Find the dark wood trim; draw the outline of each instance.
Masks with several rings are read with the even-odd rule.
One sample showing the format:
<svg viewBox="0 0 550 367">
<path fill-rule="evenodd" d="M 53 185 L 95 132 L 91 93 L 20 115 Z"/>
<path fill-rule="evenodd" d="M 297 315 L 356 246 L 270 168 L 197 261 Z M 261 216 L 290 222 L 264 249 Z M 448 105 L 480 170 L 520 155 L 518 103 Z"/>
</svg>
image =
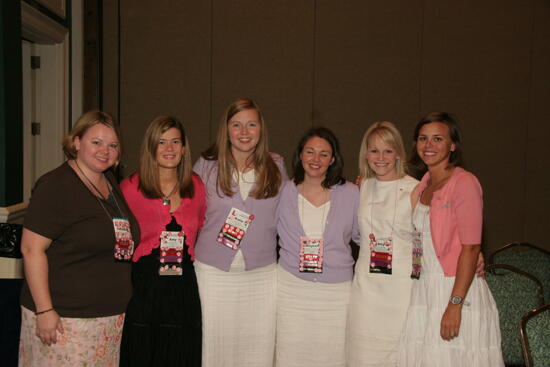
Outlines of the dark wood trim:
<svg viewBox="0 0 550 367">
<path fill-rule="evenodd" d="M 0 1 L 0 207 L 5 207 L 22 202 L 23 198 L 23 117 L 22 66 L 21 23 L 21 3 L 17 1 Z"/>
</svg>

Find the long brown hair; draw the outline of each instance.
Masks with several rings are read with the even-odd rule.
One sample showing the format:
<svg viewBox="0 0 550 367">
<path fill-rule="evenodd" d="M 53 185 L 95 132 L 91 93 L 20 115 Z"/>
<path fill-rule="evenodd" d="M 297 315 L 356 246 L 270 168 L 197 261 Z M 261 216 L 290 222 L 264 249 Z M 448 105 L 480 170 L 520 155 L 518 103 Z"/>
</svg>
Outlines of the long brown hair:
<svg viewBox="0 0 550 367">
<path fill-rule="evenodd" d="M 281 173 L 272 158 L 268 148 L 268 134 L 263 115 L 259 106 L 255 101 L 249 98 L 238 98 L 228 106 L 219 124 L 216 141 L 207 150 L 202 153 L 203 159 L 218 161 L 218 168 L 217 185 L 226 196 L 233 196 L 232 183 L 233 174 L 237 169 L 237 165 L 231 151 L 231 144 L 229 140 L 228 129 L 228 123 L 233 116 L 242 111 L 247 110 L 254 110 L 258 113 L 260 126 L 260 137 L 257 145 L 253 152 L 247 159 L 246 165 L 254 168 L 256 180 L 256 188 L 249 194 L 257 199 L 264 199 L 276 196 L 282 183 Z"/>
<path fill-rule="evenodd" d="M 160 139 L 162 134 L 172 128 L 176 128 L 180 132 L 183 146 L 185 151 L 177 168 L 177 177 L 179 188 L 180 197 L 187 197 L 192 198 L 194 195 L 194 189 L 192 179 L 192 175 L 191 152 L 187 137 L 182 123 L 174 117 L 168 116 L 159 116 L 150 123 L 145 133 L 141 147 L 139 166 L 139 188 L 145 197 L 152 199 L 161 198 L 164 196 L 160 187 L 160 183 L 158 165 L 156 158 L 156 154 Z"/>
</svg>

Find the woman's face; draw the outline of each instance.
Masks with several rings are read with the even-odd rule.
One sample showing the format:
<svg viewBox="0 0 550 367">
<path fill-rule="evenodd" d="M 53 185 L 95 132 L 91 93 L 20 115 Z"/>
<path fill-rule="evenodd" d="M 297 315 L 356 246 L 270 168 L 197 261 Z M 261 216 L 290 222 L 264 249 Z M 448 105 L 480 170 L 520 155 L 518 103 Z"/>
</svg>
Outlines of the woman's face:
<svg viewBox="0 0 550 367">
<path fill-rule="evenodd" d="M 234 155 L 237 154 L 251 154 L 255 149 L 260 139 L 261 129 L 260 121 L 258 112 L 254 109 L 248 109 L 237 113 L 228 121 L 228 133 L 232 151 Z"/>
<path fill-rule="evenodd" d="M 180 130 L 176 128 L 170 128 L 161 135 L 157 146 L 156 155 L 156 161 L 159 167 L 171 169 L 172 168 L 177 168 L 180 163 L 182 158 L 185 153 L 185 147 L 184 147 L 181 135 Z"/>
<path fill-rule="evenodd" d="M 449 132 L 449 129 L 446 124 L 439 122 L 431 122 L 421 127 L 416 144 L 417 153 L 429 169 L 438 166 L 447 167 L 449 162 L 450 152 L 455 150 L 455 145 L 451 140 Z"/>
<path fill-rule="evenodd" d="M 305 172 L 305 176 L 311 178 L 317 178 L 324 179 L 326 175 L 327 170 L 334 160 L 332 148 L 328 141 L 322 138 L 316 136 L 309 139 L 304 146 L 300 155 L 301 161 Z"/>
<path fill-rule="evenodd" d="M 393 146 L 388 144 L 377 134 L 373 134 L 368 141 L 367 148 L 367 162 L 369 166 L 375 173 L 378 180 L 383 181 L 390 181 L 398 179 L 398 176 L 396 168 L 396 164 L 399 158 Z"/>
<path fill-rule="evenodd" d="M 74 138 L 74 146 L 77 152 L 77 158 L 78 162 L 93 172 L 100 173 L 106 170 L 112 166 L 118 161 L 119 155 L 119 142 L 115 132 L 112 128 L 101 123 L 97 123 L 86 131 L 83 136 Z"/>
</svg>

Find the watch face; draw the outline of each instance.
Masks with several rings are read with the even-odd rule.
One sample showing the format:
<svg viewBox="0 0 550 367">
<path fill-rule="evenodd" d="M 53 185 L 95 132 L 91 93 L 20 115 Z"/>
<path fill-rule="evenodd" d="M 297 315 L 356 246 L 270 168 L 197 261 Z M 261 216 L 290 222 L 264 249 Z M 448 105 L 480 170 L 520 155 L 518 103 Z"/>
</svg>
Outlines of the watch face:
<svg viewBox="0 0 550 367">
<path fill-rule="evenodd" d="M 456 305 L 462 303 L 462 297 L 458 296 L 454 296 L 452 297 L 451 298 L 451 303 Z"/>
</svg>

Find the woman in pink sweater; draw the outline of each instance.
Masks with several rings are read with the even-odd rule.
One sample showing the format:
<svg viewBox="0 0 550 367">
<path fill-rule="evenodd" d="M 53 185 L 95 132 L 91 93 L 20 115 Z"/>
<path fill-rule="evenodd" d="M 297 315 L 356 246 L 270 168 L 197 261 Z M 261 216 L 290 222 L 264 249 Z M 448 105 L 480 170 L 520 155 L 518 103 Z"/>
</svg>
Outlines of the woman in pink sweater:
<svg viewBox="0 0 550 367">
<path fill-rule="evenodd" d="M 460 167 L 462 143 L 461 131 L 455 119 L 447 113 L 434 112 L 429 114 L 417 124 L 414 135 L 414 149 L 411 164 L 428 171 L 412 194 L 414 232 L 413 237 L 413 262 L 411 278 L 416 279 L 413 284 L 409 309 L 400 342 L 398 366 L 462 366 L 466 367 L 503 366 L 497 308 L 484 278 L 474 277 L 477 259 L 481 249 L 482 213 L 483 204 L 481 187 L 476 177 Z"/>
</svg>

